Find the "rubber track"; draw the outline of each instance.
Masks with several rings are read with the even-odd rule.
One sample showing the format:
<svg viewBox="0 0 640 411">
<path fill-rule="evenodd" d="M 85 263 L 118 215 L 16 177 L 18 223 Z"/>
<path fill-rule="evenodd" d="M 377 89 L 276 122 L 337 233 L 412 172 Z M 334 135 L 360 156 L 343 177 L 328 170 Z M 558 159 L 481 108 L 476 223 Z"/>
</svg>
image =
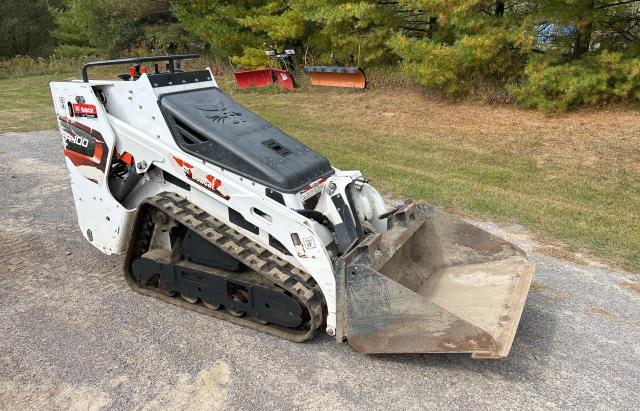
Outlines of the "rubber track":
<svg viewBox="0 0 640 411">
<path fill-rule="evenodd" d="M 125 263 L 125 278 L 130 286 L 139 293 L 158 298 L 162 300 L 188 309 L 219 318 L 295 342 L 301 342 L 312 338 L 324 321 L 324 300 L 319 287 L 308 273 L 299 269 L 219 220 L 204 211 L 184 198 L 174 193 L 161 193 L 144 201 L 137 216 L 144 221 L 136 221 L 134 232 Z M 150 217 L 151 213 L 145 211 L 149 206 L 161 210 L 178 222 L 234 257 L 250 268 L 295 296 L 307 309 L 311 319 L 305 322 L 307 330 L 296 330 L 270 324 L 262 325 L 248 317 L 234 317 L 222 310 L 212 310 L 199 304 L 191 304 L 177 297 L 170 297 L 152 288 L 139 286 L 134 279 L 130 268 L 133 261 L 146 251 L 153 231 L 153 223 Z"/>
</svg>

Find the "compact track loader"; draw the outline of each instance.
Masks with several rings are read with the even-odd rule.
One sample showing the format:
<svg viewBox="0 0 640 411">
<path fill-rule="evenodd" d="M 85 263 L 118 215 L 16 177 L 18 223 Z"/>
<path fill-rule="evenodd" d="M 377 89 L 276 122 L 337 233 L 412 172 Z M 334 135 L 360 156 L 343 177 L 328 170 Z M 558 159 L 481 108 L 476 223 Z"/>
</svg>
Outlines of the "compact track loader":
<svg viewBox="0 0 640 411">
<path fill-rule="evenodd" d="M 359 171 L 338 171 L 327 159 L 221 93 L 210 70 L 180 71 L 176 62 L 197 56 L 193 55 L 136 58 L 96 62 L 84 66 L 81 80 L 50 83 L 80 227 L 85 238 L 105 254 L 125 254 L 124 278 L 135 291 L 189 309 L 293 341 L 306 341 L 320 329 L 364 353 L 469 353 L 478 358 L 499 358 L 509 354 L 534 270 L 521 249 L 468 223 L 429 206 L 410 202 L 390 208 Z M 127 80 L 89 80 L 88 71 L 93 66 L 132 64 Z M 165 61 L 167 70 L 146 70 L 140 63 Z"/>
</svg>

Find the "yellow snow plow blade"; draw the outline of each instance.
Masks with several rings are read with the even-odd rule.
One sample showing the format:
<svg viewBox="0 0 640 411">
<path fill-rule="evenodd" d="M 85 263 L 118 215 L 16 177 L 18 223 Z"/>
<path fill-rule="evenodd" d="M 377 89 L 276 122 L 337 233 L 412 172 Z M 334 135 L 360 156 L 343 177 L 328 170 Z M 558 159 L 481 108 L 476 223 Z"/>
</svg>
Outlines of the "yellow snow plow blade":
<svg viewBox="0 0 640 411">
<path fill-rule="evenodd" d="M 384 234 L 375 235 L 365 240 L 342 258 L 338 272 L 338 301 L 342 327 L 338 331 L 337 339 L 347 342 L 358 351 L 369 353 L 471 353 L 473 358 L 499 358 L 507 356 L 512 344 L 533 276 L 533 264 L 528 261 L 524 252 L 515 246 L 473 225 L 445 213 L 426 206 L 409 205 L 394 215 L 392 228 Z"/>
</svg>

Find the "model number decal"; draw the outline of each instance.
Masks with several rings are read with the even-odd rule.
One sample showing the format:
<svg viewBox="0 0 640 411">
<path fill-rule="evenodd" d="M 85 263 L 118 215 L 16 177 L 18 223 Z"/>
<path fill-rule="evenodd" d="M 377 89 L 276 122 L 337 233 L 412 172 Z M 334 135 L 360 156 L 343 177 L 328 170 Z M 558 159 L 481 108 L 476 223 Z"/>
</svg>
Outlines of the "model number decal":
<svg viewBox="0 0 640 411">
<path fill-rule="evenodd" d="M 104 181 L 104 177 L 108 150 L 106 143 L 101 133 L 79 122 L 72 120 L 65 116 L 58 116 L 60 130 L 64 147 L 64 154 L 84 177 L 95 183 L 100 184 Z"/>
<path fill-rule="evenodd" d="M 86 138 L 77 135 L 73 136 L 75 135 L 66 134 L 63 138 L 68 142 L 85 148 L 88 148 L 89 144 L 89 140 Z"/>
<path fill-rule="evenodd" d="M 302 191 L 300 193 L 301 196 L 303 201 L 306 201 L 308 199 L 321 192 L 323 188 L 325 182 L 327 181 L 326 178 L 322 178 L 312 183 L 306 188 Z"/>
</svg>

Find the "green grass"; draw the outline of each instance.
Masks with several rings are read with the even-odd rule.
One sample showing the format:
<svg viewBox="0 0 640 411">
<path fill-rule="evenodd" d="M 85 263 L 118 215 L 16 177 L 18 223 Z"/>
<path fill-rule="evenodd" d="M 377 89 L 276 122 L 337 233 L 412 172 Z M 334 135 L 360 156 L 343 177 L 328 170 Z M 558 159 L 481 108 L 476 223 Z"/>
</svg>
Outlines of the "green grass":
<svg viewBox="0 0 640 411">
<path fill-rule="evenodd" d="M 546 241 L 560 240 L 565 249 L 589 253 L 607 262 L 634 271 L 640 270 L 640 175 L 636 148 L 640 143 L 640 126 L 619 127 L 620 124 L 639 124 L 636 112 L 592 112 L 567 114 L 556 118 L 546 118 L 537 113 L 505 107 L 470 106 L 429 100 L 414 90 L 373 89 L 365 93 L 342 90 L 303 90 L 287 93 L 272 89 L 256 92 L 236 91 L 231 77 L 221 77 L 220 86 L 239 101 L 326 156 L 339 168 L 362 170 L 382 192 L 398 197 L 419 199 L 457 213 L 527 226 Z M 63 75 L 0 80 L 0 132 L 35 130 L 53 128 L 55 124 L 48 88 L 48 81 L 68 77 Z"/>
<path fill-rule="evenodd" d="M 74 76 L 70 74 L 47 75 L 0 80 L 0 132 L 16 132 L 51 129 L 56 127 L 56 122 L 51 95 L 49 89 L 49 82 L 61 80 Z"/>
<path fill-rule="evenodd" d="M 315 149 L 328 156 L 337 167 L 345 169 L 359 169 L 385 192 L 404 198 L 420 199 L 455 212 L 498 221 L 519 223 L 530 228 L 545 241 L 561 240 L 566 249 L 595 255 L 608 262 L 636 272 L 640 267 L 640 174 L 606 162 L 589 168 L 562 161 L 549 164 L 537 164 L 536 151 L 554 150 L 542 147 L 533 130 L 512 141 L 510 147 L 493 147 L 494 139 L 469 141 L 469 133 L 443 135 L 437 124 L 413 128 L 404 126 L 395 131 L 370 121 L 370 109 L 352 109 L 347 116 L 340 115 L 339 99 L 331 98 L 339 106 L 330 112 L 304 110 L 302 101 L 305 97 L 272 95 L 270 101 L 260 99 L 257 95 L 240 94 L 236 98 Z M 617 155 L 625 156 L 624 145 L 605 148 L 598 146 L 592 149 L 607 152 L 615 150 Z M 618 131 L 616 121 L 611 120 L 612 131 Z M 534 112 L 521 112 L 520 115 L 540 116 Z M 384 100 L 375 95 L 372 99 L 384 104 Z M 570 127 L 557 131 L 561 137 Z M 298 100 L 286 105 L 282 99 Z M 345 105 L 354 100 L 347 95 Z"/>
</svg>

